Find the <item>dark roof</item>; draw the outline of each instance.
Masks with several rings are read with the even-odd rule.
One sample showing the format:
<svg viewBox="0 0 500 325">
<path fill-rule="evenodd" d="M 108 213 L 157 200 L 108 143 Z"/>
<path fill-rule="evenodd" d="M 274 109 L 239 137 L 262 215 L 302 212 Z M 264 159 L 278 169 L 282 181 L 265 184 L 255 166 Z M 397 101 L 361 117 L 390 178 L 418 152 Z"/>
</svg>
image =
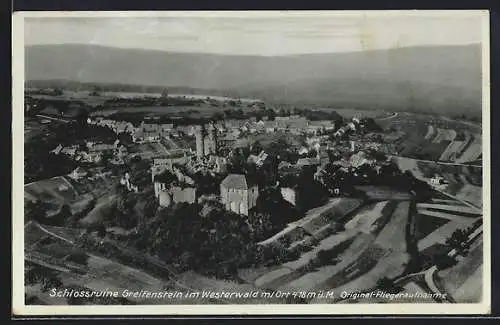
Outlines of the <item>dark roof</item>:
<svg viewBox="0 0 500 325">
<path fill-rule="evenodd" d="M 245 175 L 241 174 L 230 174 L 222 181 L 221 185 L 227 188 L 238 189 L 248 189 L 248 184 Z"/>
</svg>

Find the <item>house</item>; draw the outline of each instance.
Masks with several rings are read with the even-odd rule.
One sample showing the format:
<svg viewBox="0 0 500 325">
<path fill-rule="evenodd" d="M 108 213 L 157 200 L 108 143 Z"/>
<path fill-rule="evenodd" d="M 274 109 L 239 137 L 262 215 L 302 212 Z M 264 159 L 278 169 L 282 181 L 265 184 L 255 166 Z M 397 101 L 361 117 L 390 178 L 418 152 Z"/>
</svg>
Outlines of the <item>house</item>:
<svg viewBox="0 0 500 325">
<path fill-rule="evenodd" d="M 88 153 L 83 151 L 84 152 L 80 152 L 79 157 L 77 157 L 77 160 L 79 160 L 83 162 L 97 163 L 101 161 L 102 157 L 102 153 L 97 151 Z"/>
<path fill-rule="evenodd" d="M 144 131 L 142 137 L 144 142 L 156 142 L 160 140 L 160 132 L 156 131 Z"/>
<path fill-rule="evenodd" d="M 301 147 L 298 152 L 299 155 L 303 155 L 308 153 L 309 151 L 309 149 L 305 147 Z"/>
<path fill-rule="evenodd" d="M 267 124 L 262 120 L 260 120 L 254 124 L 254 126 L 256 130 L 256 131 L 261 132 L 265 131 L 266 129 L 265 125 Z"/>
<path fill-rule="evenodd" d="M 95 152 L 112 151 L 116 149 L 117 147 L 118 142 L 116 142 L 113 144 L 100 143 L 96 144 L 90 143 L 89 141 L 88 146 L 90 152 Z"/>
<path fill-rule="evenodd" d="M 276 122 L 274 121 L 265 121 L 264 124 L 264 128 L 266 133 L 272 133 L 276 131 Z"/>
<path fill-rule="evenodd" d="M 365 152 L 361 151 L 356 154 L 352 155 L 349 160 L 350 166 L 356 168 L 357 168 L 365 164 L 371 165 L 371 166 L 375 164 L 376 160 L 374 159 L 369 158 Z"/>
<path fill-rule="evenodd" d="M 75 144 L 74 146 L 68 147 L 63 148 L 60 152 L 61 153 L 67 155 L 71 157 L 74 157 L 76 155 L 78 147 Z"/>
<path fill-rule="evenodd" d="M 309 120 L 307 129 L 308 133 L 317 134 L 321 132 L 322 131 L 331 131 L 335 129 L 335 122 L 326 120 L 321 120 L 319 121 L 310 121 Z"/>
<path fill-rule="evenodd" d="M 75 180 L 79 179 L 88 175 L 88 173 L 86 170 L 81 167 L 77 167 L 76 169 L 71 172 L 71 173 L 67 176 Z"/>
<path fill-rule="evenodd" d="M 159 205 L 163 207 L 167 207 L 174 203 L 187 203 L 192 204 L 196 202 L 196 188 L 192 186 L 179 186 L 165 185 L 167 183 L 155 182 L 155 196 L 159 201 Z"/>
<path fill-rule="evenodd" d="M 125 186 L 126 186 L 127 190 L 130 191 L 138 192 L 138 186 L 137 186 L 133 184 L 132 183 L 130 179 L 131 178 L 129 173 L 128 172 L 121 178 L 120 183 Z"/>
<path fill-rule="evenodd" d="M 262 166 L 269 155 L 262 150 L 258 155 L 254 155 L 252 154 L 247 158 L 247 162 L 255 164 L 258 167 L 262 167 Z"/>
<path fill-rule="evenodd" d="M 233 148 L 245 148 L 250 146 L 250 140 L 247 138 L 240 138 L 236 140 L 233 145 Z"/>
<path fill-rule="evenodd" d="M 56 148 L 50 151 L 50 152 L 55 154 L 58 155 L 61 151 L 63 148 L 63 147 L 60 143 Z"/>
<path fill-rule="evenodd" d="M 320 150 L 319 149 L 317 158 L 319 158 L 320 164 L 323 165 L 323 166 L 328 164 L 329 162 L 330 164 L 330 158 L 327 152 L 323 150 Z"/>
<path fill-rule="evenodd" d="M 152 175 L 153 181 L 155 175 L 159 174 L 166 170 L 172 171 L 174 164 L 182 165 L 186 165 L 188 163 L 189 159 L 185 151 L 179 151 L 181 152 L 172 153 L 164 158 L 154 158 L 153 161 L 152 171 Z"/>
<path fill-rule="evenodd" d="M 436 174 L 433 178 L 430 179 L 430 184 L 433 185 L 441 185 L 446 184 L 446 181 L 444 177 Z"/>
<path fill-rule="evenodd" d="M 320 165 L 320 159 L 316 157 L 312 158 L 299 158 L 296 164 L 297 167 L 314 166 Z"/>
<path fill-rule="evenodd" d="M 160 131 L 164 134 L 171 132 L 172 132 L 173 128 L 174 130 L 174 125 L 171 123 L 167 124 L 161 124 L 160 127 Z"/>
<path fill-rule="evenodd" d="M 114 129 L 115 133 L 119 134 L 120 133 L 126 133 L 133 134 L 135 131 L 135 129 L 132 123 L 128 122 L 120 121 L 122 122 L 117 122 Z"/>
<path fill-rule="evenodd" d="M 187 203 L 192 204 L 196 202 L 196 189 L 195 187 L 187 186 L 188 187 L 172 186 L 171 191 L 174 203 Z"/>
<path fill-rule="evenodd" d="M 210 166 L 214 173 L 225 173 L 227 169 L 228 161 L 227 163 L 227 158 L 222 156 L 210 156 L 209 161 Z"/>
<path fill-rule="evenodd" d="M 296 188 L 290 187 L 281 187 L 280 192 L 281 190 L 281 194 L 284 200 L 288 202 L 294 206 L 296 205 L 297 193 Z"/>
<path fill-rule="evenodd" d="M 308 120 L 304 117 L 297 116 L 293 115 L 295 116 L 285 117 L 276 117 L 275 124 L 277 130 L 287 130 L 287 129 L 293 132 L 300 132 L 306 130 L 306 129 L 308 125 Z"/>
<path fill-rule="evenodd" d="M 239 174 L 230 174 L 220 183 L 220 194 L 222 203 L 228 211 L 232 211 L 236 213 L 248 216 L 249 211 L 256 205 L 259 193 L 258 190 L 258 186 L 250 181 L 245 175 Z"/>
<path fill-rule="evenodd" d="M 133 142 L 139 143 L 150 142 L 156 142 L 160 140 L 160 132 L 157 130 L 149 130 L 152 128 L 148 127 L 146 128 L 140 128 L 133 133 L 132 138 Z M 156 125 L 154 124 L 144 124 L 149 126 L 152 125 Z"/>
</svg>

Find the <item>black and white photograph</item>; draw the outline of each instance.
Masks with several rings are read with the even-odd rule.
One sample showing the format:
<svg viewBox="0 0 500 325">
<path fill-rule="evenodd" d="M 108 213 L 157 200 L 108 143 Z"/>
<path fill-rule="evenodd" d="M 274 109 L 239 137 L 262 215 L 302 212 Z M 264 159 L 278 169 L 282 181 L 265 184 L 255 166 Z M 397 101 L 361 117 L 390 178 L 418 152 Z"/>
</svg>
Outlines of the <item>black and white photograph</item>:
<svg viewBox="0 0 500 325">
<path fill-rule="evenodd" d="M 134 314 L 365 314 L 433 313 L 484 314 L 490 311 L 489 21 L 487 11 L 357 11 L 21 12 L 13 14 L 13 313 L 29 315 Z"/>
</svg>

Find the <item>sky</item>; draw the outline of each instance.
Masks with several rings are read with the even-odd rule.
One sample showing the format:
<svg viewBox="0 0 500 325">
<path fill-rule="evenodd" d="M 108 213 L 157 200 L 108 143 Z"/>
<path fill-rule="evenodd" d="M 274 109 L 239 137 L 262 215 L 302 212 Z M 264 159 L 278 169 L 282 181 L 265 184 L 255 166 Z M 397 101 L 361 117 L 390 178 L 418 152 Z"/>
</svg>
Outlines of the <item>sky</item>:
<svg viewBox="0 0 500 325">
<path fill-rule="evenodd" d="M 24 27 L 25 45 L 52 44 L 90 44 L 123 48 L 135 48 L 159 50 L 175 52 L 193 52 L 241 55 L 255 55 L 272 56 L 314 53 L 349 52 L 366 50 L 387 49 L 398 47 L 444 45 L 455 45 L 476 44 L 481 42 L 482 16 L 478 12 L 440 15 L 428 12 L 406 15 L 401 14 L 381 15 L 360 12 L 349 15 L 331 14 L 306 14 L 283 12 L 270 15 L 249 14 L 233 16 L 227 15 L 176 16 L 172 14 L 163 17 L 153 16 L 73 17 L 67 13 L 58 17 L 26 18 Z"/>
</svg>

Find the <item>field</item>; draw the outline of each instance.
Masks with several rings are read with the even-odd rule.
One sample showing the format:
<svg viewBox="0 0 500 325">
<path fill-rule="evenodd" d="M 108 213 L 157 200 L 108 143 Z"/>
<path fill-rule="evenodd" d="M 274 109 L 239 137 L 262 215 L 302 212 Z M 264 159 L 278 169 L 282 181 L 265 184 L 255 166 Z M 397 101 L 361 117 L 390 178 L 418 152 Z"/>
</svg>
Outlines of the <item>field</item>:
<svg viewBox="0 0 500 325">
<path fill-rule="evenodd" d="M 91 224 L 99 222 L 103 220 L 105 215 L 109 213 L 116 202 L 118 196 L 114 195 L 107 195 L 109 196 L 100 197 L 97 201 L 95 206 L 84 218 L 80 220 L 80 223 L 84 225 Z"/>
<path fill-rule="evenodd" d="M 429 178 L 433 177 L 436 173 L 442 175 L 446 174 L 447 181 L 460 183 L 463 184 L 470 184 L 478 186 L 481 186 L 482 182 L 482 167 L 465 166 L 455 165 L 448 165 L 418 161 L 415 163 L 425 177 Z"/>
<path fill-rule="evenodd" d="M 260 243 L 260 244 L 265 245 L 276 243 L 290 241 L 290 246 L 294 245 L 294 242 L 301 242 L 308 236 L 318 234 L 324 227 L 334 223 L 357 208 L 362 204 L 362 200 L 346 198 L 333 198 L 326 205 L 309 210 L 305 217 L 291 223 L 284 229 L 278 233 Z"/>
<path fill-rule="evenodd" d="M 414 238 L 418 241 L 424 238 L 438 228 L 444 225 L 450 221 L 443 218 L 435 217 L 424 214 L 416 214 L 415 219 L 415 231 Z"/>
<path fill-rule="evenodd" d="M 77 181 L 65 176 L 60 176 L 43 180 L 24 185 L 25 201 L 34 201 L 38 200 L 46 204 L 49 216 L 56 214 L 64 204 L 69 204 L 72 213 L 80 211 L 86 207 L 95 197 L 99 197 L 112 191 L 117 181 L 115 177 L 97 176 L 93 179 L 83 178 Z"/>
<path fill-rule="evenodd" d="M 389 201 L 382 201 L 377 203 L 367 206 L 361 211 L 353 217 L 350 221 L 345 224 L 345 229 L 356 229 L 366 233 L 370 233 L 375 227 L 376 222 L 383 217 L 383 212 L 384 208 L 388 205 Z"/>
<path fill-rule="evenodd" d="M 343 286 L 337 288 L 338 291 L 350 291 L 354 288 L 362 291 L 376 286 L 378 280 L 385 276 L 391 278 L 400 275 L 404 270 L 409 258 L 406 246 L 405 232 L 400 229 L 404 229 L 408 221 L 409 202 L 400 202 L 397 206 L 388 222 L 378 235 L 373 243 L 374 251 L 372 251 L 375 255 L 372 257 L 372 254 L 365 252 L 364 258 L 368 261 L 360 263 L 357 267 L 356 272 L 361 275 Z M 373 264 L 370 260 L 376 258 L 375 265 L 370 270 L 369 266 Z"/>
<path fill-rule="evenodd" d="M 390 130 L 390 134 L 398 134 L 403 133 L 403 136 L 399 136 L 392 142 L 395 146 L 396 153 L 402 156 L 419 159 L 437 161 L 455 161 L 461 163 L 476 161 L 481 155 L 481 143 L 480 126 L 471 127 L 470 125 L 440 117 L 428 115 L 421 115 L 400 112 L 396 115 L 389 118 L 376 120 L 385 130 Z"/>
<path fill-rule="evenodd" d="M 74 203 L 81 199 L 80 194 L 66 178 L 62 176 L 56 177 L 31 183 L 24 185 L 25 201 L 34 201 L 38 200 L 47 204 L 49 216 L 50 215 L 57 213 L 62 205 L 68 203 Z"/>
<path fill-rule="evenodd" d="M 397 164 L 401 171 L 410 171 L 419 180 L 427 181 L 436 174 L 441 175 L 446 180 L 446 184 L 440 185 L 440 190 L 445 193 L 459 200 L 466 202 L 479 209 L 482 207 L 482 167 L 448 165 L 419 161 L 411 158 L 393 157 L 393 161 Z M 440 195 L 442 199 L 451 199 L 444 195 Z"/>
<path fill-rule="evenodd" d="M 109 111 L 121 113 L 134 113 L 132 114 L 140 113 L 146 116 L 159 116 L 182 115 L 193 115 L 197 117 L 208 117 L 212 116 L 215 112 L 223 112 L 223 108 L 214 107 L 210 106 L 199 106 L 188 105 L 184 106 L 155 106 L 133 107 L 114 107 L 110 109 L 105 109 L 94 112 L 94 116 L 105 116 L 109 115 Z"/>
<path fill-rule="evenodd" d="M 258 287 L 284 291 L 297 290 L 323 290 L 351 285 L 352 290 L 361 290 L 372 286 L 382 275 L 391 274 L 397 275 L 402 272 L 408 257 L 405 246 L 405 232 L 400 230 L 405 228 L 409 210 L 409 204 L 407 200 L 400 202 L 381 202 L 364 207 L 357 211 L 347 220 L 341 215 L 331 221 L 346 222 L 352 225 L 341 231 L 335 232 L 313 245 L 310 250 L 303 252 L 298 259 L 287 262 L 278 267 L 267 270 L 262 270 L 252 278 Z M 333 261 L 324 260 L 324 255 L 331 251 L 336 256 Z M 362 219 L 377 227 L 365 227 L 358 222 Z M 352 207 L 344 211 L 347 212 L 352 211 Z"/>
<path fill-rule="evenodd" d="M 47 132 L 48 128 L 46 124 L 42 124 L 40 120 L 36 119 L 32 119 L 28 117 L 25 117 L 24 130 L 24 142 L 26 143 L 30 141 L 30 140 Z"/>
<path fill-rule="evenodd" d="M 337 108 L 328 108 L 320 109 L 322 108 L 318 108 L 314 110 L 334 111 L 341 115 L 342 117 L 346 119 L 350 119 L 354 117 L 360 117 L 371 118 L 375 119 L 386 118 L 390 116 L 394 113 L 386 112 L 382 112 L 379 110 L 365 110 L 359 109 Z"/>
<path fill-rule="evenodd" d="M 354 186 L 359 190 L 363 191 L 367 195 L 369 200 L 377 200 L 375 201 L 384 200 L 407 200 L 410 198 L 409 194 L 393 189 L 389 187 L 383 186 L 361 185 L 363 186 Z"/>
</svg>

